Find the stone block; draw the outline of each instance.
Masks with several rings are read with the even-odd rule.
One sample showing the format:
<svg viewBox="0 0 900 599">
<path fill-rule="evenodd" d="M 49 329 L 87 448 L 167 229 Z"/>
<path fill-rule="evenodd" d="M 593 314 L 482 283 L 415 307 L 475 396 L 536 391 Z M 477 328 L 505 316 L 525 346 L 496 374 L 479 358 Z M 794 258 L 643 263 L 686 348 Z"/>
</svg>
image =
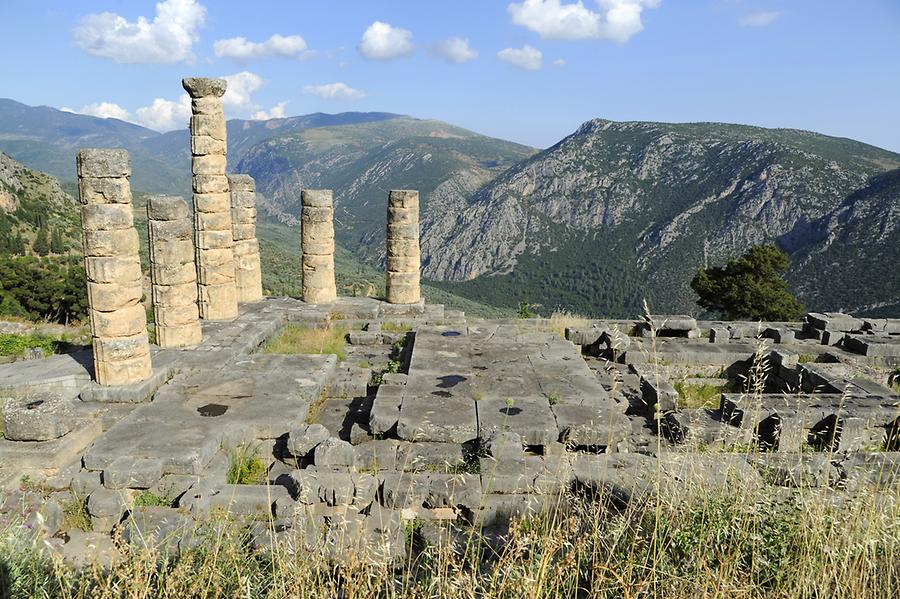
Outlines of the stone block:
<svg viewBox="0 0 900 599">
<path fill-rule="evenodd" d="M 50 391 L 44 391 L 21 398 L 6 399 L 2 406 L 3 433 L 6 439 L 14 441 L 45 441 L 59 438 L 71 431 L 76 423 L 74 405 L 72 400 Z"/>
<path fill-rule="evenodd" d="M 317 445 L 314 450 L 314 462 L 317 467 L 322 468 L 344 468 L 355 467 L 355 461 L 356 457 L 354 447 L 348 442 L 332 437 Z"/>
<path fill-rule="evenodd" d="M 405 208 L 418 210 L 419 206 L 419 192 L 415 190 L 390 190 L 389 194 L 388 203 L 388 208 Z"/>
<path fill-rule="evenodd" d="M 140 279 L 131 281 L 123 281 L 119 283 L 99 283 L 88 281 L 87 286 L 87 293 L 91 310 L 105 312 L 113 312 L 139 303 L 143 296 L 143 289 Z"/>
<path fill-rule="evenodd" d="M 192 301 L 196 301 L 196 267 L 193 259 L 183 262 L 175 262 L 153 261 L 150 266 L 151 278 L 154 286 L 163 286 L 189 284 L 193 284 L 195 287 L 192 297 Z"/>
<path fill-rule="evenodd" d="M 307 455 L 317 447 L 321 443 L 329 439 L 330 435 L 329 431 L 321 424 L 312 424 L 308 425 L 304 424 L 290 431 L 287 442 L 287 449 L 290 454 L 296 457 L 302 457 Z"/>
<path fill-rule="evenodd" d="M 223 174 L 216 173 L 210 174 L 195 174 L 192 180 L 193 192 L 198 193 L 225 193 L 229 192 L 229 179 Z M 200 158 L 194 158 L 195 161 Z"/>
<path fill-rule="evenodd" d="M 81 209 L 82 219 L 82 225 L 84 229 L 93 231 L 104 230 L 119 230 L 132 228 L 134 224 L 132 207 L 128 204 L 84 204 Z"/>
<path fill-rule="evenodd" d="M 727 328 L 721 327 L 712 327 L 710 330 L 709 339 L 711 343 L 728 343 L 731 338 L 730 332 Z"/>
<path fill-rule="evenodd" d="M 126 510 L 130 508 L 132 502 L 131 497 L 127 492 L 112 490 L 101 487 L 94 491 L 89 497 L 87 503 L 88 512 L 92 516 L 100 518 L 110 518 L 117 522 L 119 521 Z"/>
<path fill-rule="evenodd" d="M 158 346 L 162 348 L 193 347 L 199 345 L 202 341 L 202 330 L 198 319 L 188 325 L 156 327 L 156 341 Z"/>
<path fill-rule="evenodd" d="M 251 239 L 255 240 L 256 236 L 256 224 L 241 224 L 234 221 L 233 218 L 232 231 L 232 235 L 235 242 L 235 248 L 237 248 L 237 242 Z"/>
<path fill-rule="evenodd" d="M 190 211 L 185 200 L 181 196 L 161 195 L 153 195 L 148 198 L 147 208 L 148 210 L 148 217 L 150 220 L 171 221 L 182 220 L 187 219 L 190 215 Z"/>
<path fill-rule="evenodd" d="M 303 189 L 301 192 L 301 199 L 303 206 L 331 208 L 333 200 L 332 190 L 321 190 Z"/>
<path fill-rule="evenodd" d="M 241 192 L 255 192 L 255 181 L 250 175 L 244 174 L 228 174 L 227 178 L 232 192 L 236 191 Z"/>
<path fill-rule="evenodd" d="M 193 264 L 195 259 L 195 248 L 192 240 L 180 240 L 172 241 L 156 240 L 152 247 L 152 258 L 155 264 Z"/>
<path fill-rule="evenodd" d="M 96 310 L 89 310 L 92 332 L 96 337 L 128 337 L 140 334 L 146 330 L 147 323 L 146 318 L 146 312 L 143 305 L 135 301 L 132 305 L 109 312 L 103 312 Z"/>
<path fill-rule="evenodd" d="M 159 481 L 163 473 L 163 464 L 161 460 L 153 458 L 136 458 L 129 456 L 119 456 L 103 472 L 103 486 L 107 489 L 115 490 L 130 489 L 148 489 Z"/>
<path fill-rule="evenodd" d="M 230 249 L 234 244 L 231 228 L 227 230 L 199 230 L 196 234 L 196 245 L 199 250 L 214 249 Z"/>
<path fill-rule="evenodd" d="M 230 236 L 233 223 L 232 222 L 230 210 L 220 212 L 198 212 L 195 216 L 195 227 L 197 231 L 214 231 L 227 232 Z"/>
<path fill-rule="evenodd" d="M 641 375 L 640 382 L 640 387 L 643 400 L 650 414 L 657 412 L 666 412 L 675 410 L 679 397 L 678 393 L 670 383 L 662 377 L 648 373 Z"/>
<path fill-rule="evenodd" d="M 226 193 L 194 193 L 192 197 L 193 198 L 194 208 L 197 213 L 220 213 L 230 211 L 230 194 Z"/>
<path fill-rule="evenodd" d="M 163 328 L 184 326 L 197 322 L 199 315 L 197 303 L 197 289 L 195 284 L 189 289 L 184 288 L 180 294 L 175 294 L 165 299 L 172 303 L 162 304 L 154 299 L 155 311 L 155 325 Z"/>
<path fill-rule="evenodd" d="M 215 286 L 207 285 L 200 288 L 199 293 L 199 303 L 202 318 L 209 320 L 232 320 L 238 316 L 238 308 L 236 290 L 233 282 L 229 284 Z"/>
<path fill-rule="evenodd" d="M 164 240 L 169 241 L 179 240 L 186 241 L 193 241 L 193 227 L 189 219 L 179 219 L 181 220 L 157 221 L 151 220 L 149 223 L 149 228 L 151 240 L 156 241 Z"/>
<path fill-rule="evenodd" d="M 94 347 L 95 357 L 98 361 L 109 362 L 123 361 L 144 356 L 149 356 L 149 343 L 146 331 L 127 337 L 94 338 Z"/>
<path fill-rule="evenodd" d="M 153 285 L 152 292 L 152 296 L 154 305 L 160 307 L 176 307 L 189 306 L 196 303 L 197 293 L 196 283 L 192 281 L 183 283 L 166 285 L 160 284 Z M 184 315 L 190 313 L 189 308 L 184 311 Z M 184 324 L 184 322 L 180 322 L 179 324 Z"/>
<path fill-rule="evenodd" d="M 188 93 L 193 100 L 204 99 L 210 97 L 219 98 L 224 95 L 228 82 L 224 79 L 195 77 L 191 77 L 182 79 L 182 86 Z"/>
<path fill-rule="evenodd" d="M 131 164 L 129 152 L 123 149 L 83 149 L 78 151 L 76 157 L 77 175 L 81 178 L 103 178 L 128 177 L 131 173 Z"/>
<path fill-rule="evenodd" d="M 124 178 L 79 178 L 79 195 L 82 205 L 97 204 L 131 204 L 133 200 L 128 180 Z"/>
<path fill-rule="evenodd" d="M 109 230 L 84 230 L 84 251 L 86 257 L 114 257 L 131 258 L 139 253 L 139 238 L 137 232 L 133 227 L 129 229 Z"/>
<path fill-rule="evenodd" d="M 121 281 L 135 281 L 141 279 L 142 275 L 140 259 L 137 255 L 121 257 L 86 257 L 84 261 L 87 280 L 97 283 L 117 283 Z"/>
<path fill-rule="evenodd" d="M 190 130 L 192 136 L 207 136 L 223 142 L 227 140 L 227 129 L 225 119 L 223 115 L 215 114 L 194 114 L 190 120 Z M 197 154 L 193 156 L 224 156 L 224 154 Z M 223 165 L 220 169 L 212 174 L 224 174 L 225 170 Z"/>
<path fill-rule="evenodd" d="M 225 139 L 217 139 L 209 135 L 191 135 L 191 151 L 192 155 L 197 155 L 226 154 L 227 146 Z"/>
<path fill-rule="evenodd" d="M 134 384 L 148 379 L 152 373 L 152 367 L 149 353 L 126 360 L 114 361 L 95 360 L 95 374 L 98 382 L 105 386 L 118 386 Z"/>
</svg>

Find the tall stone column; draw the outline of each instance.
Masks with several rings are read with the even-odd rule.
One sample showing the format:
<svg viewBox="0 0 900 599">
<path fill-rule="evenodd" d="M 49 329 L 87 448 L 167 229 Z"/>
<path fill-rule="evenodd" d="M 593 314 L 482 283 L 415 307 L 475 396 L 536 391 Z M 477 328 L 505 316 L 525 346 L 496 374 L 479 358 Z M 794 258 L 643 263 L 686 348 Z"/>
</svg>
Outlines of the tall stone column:
<svg viewBox="0 0 900 599">
<path fill-rule="evenodd" d="M 131 167 L 128 151 L 119 149 L 87 149 L 78 151 L 76 163 L 82 212 L 83 243 L 94 359 L 95 379 L 103 386 L 115 386 L 139 383 L 149 378 L 152 370 L 145 309 L 142 303 L 142 274 L 139 253 L 139 238 L 133 222 L 132 197 L 129 182 Z"/>
<path fill-rule="evenodd" d="M 257 218 L 255 181 L 248 175 L 228 175 L 231 196 L 232 226 L 234 245 L 233 249 L 235 264 L 235 281 L 238 302 L 254 302 L 263 298 L 259 246 L 256 234 L 256 222 Z"/>
<path fill-rule="evenodd" d="M 301 214 L 302 285 L 303 302 L 313 304 L 331 303 L 337 299 L 334 266 L 333 198 L 331 190 L 301 190 L 302 207 Z"/>
<path fill-rule="evenodd" d="M 419 196 L 418 191 L 410 190 L 390 190 L 387 213 L 386 259 L 386 302 L 396 304 L 410 304 L 420 302 Z"/>
<path fill-rule="evenodd" d="M 149 243 L 151 269 L 152 297 L 157 345 L 164 348 L 189 347 L 198 345 L 203 338 L 199 319 L 197 279 L 193 238 L 193 227 L 188 207 L 183 198 L 175 196 L 152 196 L 147 205 L 148 215 Z"/>
<path fill-rule="evenodd" d="M 226 87 L 225 79 L 187 78 L 181 83 L 192 99 L 192 115 L 190 125 L 191 139 L 196 256 L 199 290 L 199 308 L 201 317 L 210 320 L 230 320 L 237 317 L 238 312 L 233 249 L 231 204 L 226 168 L 226 149 L 227 143 L 226 126 L 221 99 Z"/>
</svg>

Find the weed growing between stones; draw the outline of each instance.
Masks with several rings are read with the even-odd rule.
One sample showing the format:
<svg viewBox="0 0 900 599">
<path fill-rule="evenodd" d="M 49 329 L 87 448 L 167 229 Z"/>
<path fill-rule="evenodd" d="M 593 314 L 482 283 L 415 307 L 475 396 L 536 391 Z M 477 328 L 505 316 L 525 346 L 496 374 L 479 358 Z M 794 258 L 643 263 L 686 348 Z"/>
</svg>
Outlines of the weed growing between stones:
<svg viewBox="0 0 900 599">
<path fill-rule="evenodd" d="M 71 499 L 62 503 L 61 507 L 63 511 L 63 528 L 67 530 L 91 531 L 92 523 L 87 507 L 87 500 L 72 492 Z"/>
<path fill-rule="evenodd" d="M 345 360 L 345 349 L 349 328 L 340 326 L 325 328 L 302 327 L 291 323 L 278 335 L 268 341 L 263 349 L 264 353 L 277 354 L 336 354 L 339 361 Z"/>
<path fill-rule="evenodd" d="M 721 394 L 725 389 L 724 385 L 718 385 L 707 383 L 696 385 L 687 384 L 681 381 L 676 381 L 673 386 L 679 395 L 679 407 L 688 409 L 709 407 L 710 408 L 718 407 Z"/>
<path fill-rule="evenodd" d="M 258 455 L 257 448 L 246 445 L 239 445 L 228 452 L 228 467 L 225 480 L 229 484 L 262 484 L 266 482 L 267 474 L 267 467 Z"/>
<path fill-rule="evenodd" d="M 164 497 L 157 495 L 148 489 L 145 489 L 134 497 L 133 505 L 136 507 L 144 506 L 153 507 L 169 507 L 172 503 Z"/>
</svg>

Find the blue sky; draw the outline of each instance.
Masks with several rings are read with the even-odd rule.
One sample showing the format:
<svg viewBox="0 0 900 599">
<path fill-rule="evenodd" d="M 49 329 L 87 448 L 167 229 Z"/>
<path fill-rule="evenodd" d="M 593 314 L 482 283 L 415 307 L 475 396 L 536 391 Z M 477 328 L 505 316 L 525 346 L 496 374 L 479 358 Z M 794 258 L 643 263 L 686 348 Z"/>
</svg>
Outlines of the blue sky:
<svg viewBox="0 0 900 599">
<path fill-rule="evenodd" d="M 857 139 L 900 152 L 900 0 L 477 0 L 241 0 L 81 0 L 77 1 L 1 0 L 0 15 L 5 34 L 0 37 L 0 97 L 104 116 L 117 116 L 162 130 L 184 126 L 186 108 L 179 80 L 188 75 L 228 76 L 231 82 L 225 110 L 229 117 L 248 118 L 311 113 L 378 110 L 444 120 L 483 133 L 541 147 L 553 144 L 587 119 L 732 122 L 807 129 Z"/>
</svg>

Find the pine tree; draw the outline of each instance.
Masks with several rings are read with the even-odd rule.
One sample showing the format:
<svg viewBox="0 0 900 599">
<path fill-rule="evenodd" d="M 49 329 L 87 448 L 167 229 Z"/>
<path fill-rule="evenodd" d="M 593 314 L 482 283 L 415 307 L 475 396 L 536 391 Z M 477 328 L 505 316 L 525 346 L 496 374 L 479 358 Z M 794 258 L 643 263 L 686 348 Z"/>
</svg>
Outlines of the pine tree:
<svg viewBox="0 0 900 599">
<path fill-rule="evenodd" d="M 65 248 L 62 236 L 61 230 L 57 227 L 53 229 L 51 237 L 50 247 L 50 251 L 54 254 L 61 254 L 65 252 Z"/>
<path fill-rule="evenodd" d="M 42 226 L 38 231 L 36 238 L 32 246 L 33 251 L 40 256 L 46 256 L 50 251 L 50 246 L 47 229 Z"/>
<path fill-rule="evenodd" d="M 741 258 L 731 260 L 723 267 L 701 268 L 691 282 L 691 288 L 699 295 L 698 304 L 704 309 L 719 313 L 726 319 L 761 321 L 789 321 L 798 320 L 806 309 L 789 291 L 783 276 L 789 265 L 788 255 L 773 245 L 752 246 Z"/>
</svg>

